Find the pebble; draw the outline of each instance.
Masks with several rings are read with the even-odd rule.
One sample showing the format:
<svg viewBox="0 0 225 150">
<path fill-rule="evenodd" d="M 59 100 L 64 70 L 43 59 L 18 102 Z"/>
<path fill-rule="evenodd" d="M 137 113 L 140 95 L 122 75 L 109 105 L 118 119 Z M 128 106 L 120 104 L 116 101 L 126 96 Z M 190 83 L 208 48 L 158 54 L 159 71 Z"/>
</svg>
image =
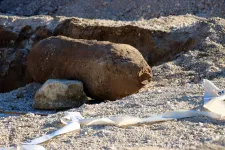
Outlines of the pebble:
<svg viewBox="0 0 225 150">
<path fill-rule="evenodd" d="M 203 126 L 204 124 L 200 122 L 199 121 L 199 126 Z"/>
</svg>

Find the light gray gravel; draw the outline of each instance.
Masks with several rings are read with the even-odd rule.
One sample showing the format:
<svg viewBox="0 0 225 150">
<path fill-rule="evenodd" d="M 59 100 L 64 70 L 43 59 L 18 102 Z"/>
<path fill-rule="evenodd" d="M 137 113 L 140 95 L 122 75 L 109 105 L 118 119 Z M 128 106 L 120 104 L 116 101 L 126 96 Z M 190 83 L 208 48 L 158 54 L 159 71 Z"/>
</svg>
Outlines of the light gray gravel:
<svg viewBox="0 0 225 150">
<path fill-rule="evenodd" d="M 221 17 L 225 17 L 225 13 L 224 9 L 225 5 L 224 0 L 170 0 L 168 3 L 168 0 L 84 0 L 23 0 L 0 0 L 0 12 L 9 14 L 30 16 L 39 15 L 46 15 L 71 16 L 84 18 L 97 19 L 123 20 L 137 20 L 155 18 L 162 16 L 176 15 L 193 14 L 199 16 L 209 17 L 216 16 Z"/>
<path fill-rule="evenodd" d="M 152 68 L 154 76 L 153 82 L 144 88 L 138 93 L 116 101 L 91 105 L 84 105 L 79 108 L 69 110 L 72 111 L 80 111 L 84 117 L 96 117 L 130 115 L 145 117 L 155 114 L 160 114 L 164 112 L 180 109 L 202 109 L 202 100 L 203 88 L 201 84 L 203 77 L 212 80 L 219 87 L 225 89 L 225 41 L 223 32 L 224 28 L 224 20 L 218 18 L 210 20 L 219 22 L 216 26 L 212 23 L 209 29 L 210 36 L 203 40 L 200 46 L 193 50 L 177 55 L 177 59 Z M 179 149 L 224 149 L 225 145 L 225 121 L 210 119 L 206 117 L 194 117 L 149 125 L 133 126 L 123 128 L 112 126 L 96 126 L 84 127 L 79 131 L 74 132 L 59 136 L 46 143 L 41 144 L 47 149 L 57 150 L 62 149 L 70 150 L 71 149 L 82 150 L 91 149 L 121 149 L 125 147 L 142 147 L 148 146 L 159 147 L 168 149 L 172 148 Z M 36 110 L 32 108 L 33 95 L 40 86 L 37 82 L 8 93 L 0 94 L 0 110 L 26 113 L 28 114 L 18 116 L 13 114 L 0 115 L 0 147 L 11 146 L 22 143 L 27 140 L 30 140 L 60 128 L 60 118 L 66 113 L 63 111 L 57 113 Z M 135 24 L 141 24 L 147 28 L 153 27 L 166 30 L 173 30 L 170 28 L 182 28 L 196 23 L 200 18 L 188 15 L 177 17 L 173 16 L 137 22 L 129 22 Z M 61 18 L 45 16 L 33 17 L 0 16 L 0 24 L 6 24 L 14 26 L 16 31 L 26 24 L 34 23 L 31 26 L 35 27 L 39 24 L 48 24 L 51 29 L 56 25 L 57 20 L 63 20 L 64 17 Z M 55 113 L 47 116 L 36 115 L 33 113 Z M 99 25 L 112 22 L 113 21 L 99 21 Z M 118 24 L 124 24 L 124 22 L 118 22 Z"/>
<path fill-rule="evenodd" d="M 42 145 L 47 149 L 121 149 L 125 147 L 149 146 L 165 148 L 190 149 L 196 149 L 197 146 L 209 143 L 215 143 L 224 146 L 225 124 L 225 120 L 216 120 L 205 117 L 192 117 L 194 118 L 189 118 L 153 124 L 151 125 L 131 126 L 122 128 L 114 126 L 94 126 L 84 127 L 79 131 L 74 132 L 59 136 Z M 86 104 L 79 108 L 68 110 L 71 111 L 79 111 L 84 116 L 90 118 L 112 116 L 131 115 L 141 117 L 146 117 L 151 115 L 179 109 L 196 109 L 198 110 L 202 108 L 202 99 L 203 89 L 201 84 L 188 84 L 183 86 L 163 87 L 155 87 L 149 90 L 138 93 L 113 102 L 102 103 L 93 105 L 88 105 Z M 0 147 L 8 145 L 12 146 L 15 144 L 19 144 L 27 140 L 35 138 L 55 130 L 61 127 L 59 119 L 63 116 L 65 112 L 57 112 L 59 113 L 46 116 L 35 115 L 31 113 L 25 115 L 17 116 L 1 117 L 0 122 L 1 133 L 0 140 Z M 214 82 L 221 88 L 225 88 L 225 81 L 222 79 L 215 79 Z M 33 86 L 35 84 L 30 84 L 26 89 Z"/>
<path fill-rule="evenodd" d="M 56 112 L 54 111 L 45 111 L 34 109 L 32 108 L 33 102 L 33 98 L 35 93 L 41 86 L 41 84 L 37 83 L 31 83 L 33 84 L 29 84 L 26 86 L 10 92 L 6 93 L 0 93 L 0 104 L 1 102 L 0 109 L 0 113 L 11 113 L 11 115 L 16 114 L 12 112 L 23 113 L 28 113 L 26 112 L 41 114 L 47 114 Z"/>
</svg>

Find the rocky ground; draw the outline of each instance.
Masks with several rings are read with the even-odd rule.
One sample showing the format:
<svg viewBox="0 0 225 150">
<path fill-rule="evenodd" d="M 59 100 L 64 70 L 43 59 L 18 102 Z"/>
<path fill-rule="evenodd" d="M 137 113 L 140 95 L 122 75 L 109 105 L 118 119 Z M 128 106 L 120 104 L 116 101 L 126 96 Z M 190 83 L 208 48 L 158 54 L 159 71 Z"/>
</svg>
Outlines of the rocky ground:
<svg viewBox="0 0 225 150">
<path fill-rule="evenodd" d="M 41 15 L 51 15 L 70 16 L 74 16 L 82 18 L 98 19 L 121 20 L 134 20 L 156 18 L 162 16 L 174 15 L 178 15 L 193 14 L 198 16 L 207 17 L 214 17 L 216 16 L 221 17 L 225 17 L 225 9 L 224 11 L 225 4 L 223 0 L 216 0 L 218 1 L 210 0 L 198 0 L 200 1 L 192 0 L 185 1 L 181 0 L 170 0 L 170 3 L 166 0 L 85 0 L 87 1 L 79 0 L 40 0 L 19 0 L 15 1 L 11 0 L 0 0 L 0 11 L 7 14 L 22 15 L 26 16 Z"/>
<path fill-rule="evenodd" d="M 223 1 L 197 1 L 190 2 L 174 0 L 167 6 L 159 7 L 164 1 L 148 1 L 149 7 L 145 1 L 132 1 L 128 3 L 124 1 L 103 1 L 86 3 L 82 1 L 41 1 L 17 1 L 12 5 L 11 0 L 0 0 L 0 38 L 0 91 L 5 93 L 0 93 L 0 147 L 14 146 L 60 128 L 60 118 L 68 111 L 79 111 L 85 117 L 90 118 L 112 116 L 131 115 L 141 117 L 145 117 L 169 111 L 181 109 L 192 109 L 201 110 L 203 104 L 202 99 L 203 91 L 202 82 L 204 78 L 211 80 L 221 89 L 225 89 L 225 34 L 224 5 Z M 91 39 L 129 44 L 138 49 L 152 68 L 153 76 L 153 81 L 137 93 L 115 101 L 107 101 L 96 104 L 85 104 L 81 107 L 63 111 L 45 111 L 32 108 L 34 94 L 40 88 L 41 84 L 33 81 L 26 69 L 26 57 L 34 43 L 52 35 L 64 35 L 72 38 Z M 210 119 L 206 117 L 193 117 L 165 122 L 126 127 L 106 126 L 96 126 L 82 127 L 80 131 L 74 132 L 59 136 L 41 145 L 48 149 L 148 149 L 158 148 L 167 149 L 224 149 L 225 145 L 225 121 Z M 1 40 L 2 35 L 9 35 L 5 41 Z M 72 19 L 64 16 L 71 16 L 84 17 Z M 30 17 L 15 16 L 11 14 L 30 16 Z M 32 16 L 38 14 L 49 14 L 40 16 Z M 182 14 L 191 13 L 196 15 L 182 15 Z M 58 25 L 67 19 L 65 24 Z M 126 4 L 127 11 L 122 6 Z M 96 6 L 95 13 L 91 13 Z M 177 14 L 181 16 L 168 16 Z M 83 18 L 97 18 L 95 19 L 83 19 Z M 126 20 L 124 21 L 112 21 L 114 20 Z M 81 10 L 85 6 L 86 10 Z M 104 20 L 102 18 L 112 20 Z"/>
<path fill-rule="evenodd" d="M 203 149 L 223 149 L 225 145 L 224 130 L 225 120 L 216 120 L 205 117 L 194 117 L 192 118 L 182 119 L 160 123 L 137 126 L 131 126 L 123 128 L 112 126 L 98 126 L 82 127 L 79 132 L 74 132 L 59 136 L 46 143 L 41 144 L 47 149 L 122 149 L 126 147 L 157 147 L 169 149 L 196 149 L 200 147 Z M 131 115 L 141 117 L 145 117 L 169 111 L 180 109 L 201 109 L 203 104 L 202 99 L 203 88 L 201 84 L 191 84 L 193 83 L 182 86 L 155 86 L 139 93 L 124 98 L 113 102 L 109 102 L 91 105 L 86 104 L 79 108 L 68 110 L 69 111 L 79 111 L 84 117 L 91 118 L 110 116 L 114 116 Z M 36 113 L 43 113 L 45 112 L 33 110 L 31 106 L 24 103 L 27 112 L 29 113 L 25 115 L 2 117 L 0 121 L 1 130 L 0 145 L 2 146 L 13 146 L 17 144 L 20 144 L 25 141 L 30 140 L 60 128 L 60 118 L 66 113 L 63 111 L 47 116 L 33 114 Z M 8 98 L 8 103 L 4 102 L 1 103 L 5 110 L 11 111 L 9 104 L 13 99 L 13 94 L 25 89 L 30 89 L 37 88 L 40 84 L 31 84 L 25 88 L 22 88 L 10 93 L 5 94 Z M 20 105 L 16 105 L 12 103 L 10 105 L 14 107 L 13 111 L 24 111 L 23 100 L 28 99 L 30 103 L 33 99 L 29 97 L 30 91 L 28 90 L 24 98 L 18 99 Z M 224 79 L 222 78 L 213 80 L 218 87 L 225 88 Z"/>
</svg>

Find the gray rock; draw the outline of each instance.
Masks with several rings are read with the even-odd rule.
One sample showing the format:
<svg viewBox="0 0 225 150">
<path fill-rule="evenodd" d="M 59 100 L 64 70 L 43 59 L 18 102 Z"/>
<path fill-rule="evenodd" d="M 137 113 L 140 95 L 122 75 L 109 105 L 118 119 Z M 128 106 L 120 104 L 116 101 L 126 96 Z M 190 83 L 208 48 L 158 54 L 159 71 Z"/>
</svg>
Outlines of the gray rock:
<svg viewBox="0 0 225 150">
<path fill-rule="evenodd" d="M 73 80 L 53 79 L 48 79 L 43 85 L 40 89 L 36 92 L 34 100 L 33 107 L 39 109 L 65 109 L 67 108 L 78 107 L 85 103 L 87 99 L 87 97 L 83 90 L 83 83 L 79 81 Z"/>
</svg>

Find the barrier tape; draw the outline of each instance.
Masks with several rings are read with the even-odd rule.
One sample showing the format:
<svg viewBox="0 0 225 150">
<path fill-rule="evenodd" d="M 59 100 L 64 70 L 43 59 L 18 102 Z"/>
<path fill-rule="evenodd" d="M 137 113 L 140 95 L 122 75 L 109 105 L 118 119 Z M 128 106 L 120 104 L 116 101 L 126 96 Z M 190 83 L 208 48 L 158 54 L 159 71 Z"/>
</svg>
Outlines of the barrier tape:
<svg viewBox="0 0 225 150">
<path fill-rule="evenodd" d="M 21 146 L 15 147 L 1 148 L 0 149 L 1 150 L 44 150 L 46 149 L 42 146 L 38 145 L 23 145 Z"/>
<path fill-rule="evenodd" d="M 224 90 L 221 90 L 214 85 L 213 83 L 208 80 L 204 80 L 204 94 L 203 98 L 204 102 L 203 108 L 207 109 L 208 111 L 185 110 L 179 110 L 165 113 L 145 118 L 134 117 L 132 116 L 116 117 L 96 118 L 90 119 L 82 117 L 82 115 L 78 112 L 67 112 L 65 116 L 61 119 L 61 121 L 65 126 L 60 129 L 55 131 L 50 134 L 44 135 L 29 142 L 25 142 L 24 145 L 27 146 L 39 146 L 36 144 L 40 144 L 49 140 L 55 137 L 56 136 L 77 130 L 80 130 L 81 126 L 100 125 L 106 125 L 125 126 L 142 124 L 147 123 L 152 123 L 171 120 L 184 118 L 198 116 L 205 116 L 216 119 L 224 119 L 225 117 L 225 97 Z M 5 149 L 0 149 L 1 150 L 7 150 Z M 11 150 L 15 150 L 13 149 L 8 149 Z M 27 150 L 25 149 L 20 149 L 23 150 Z"/>
</svg>

